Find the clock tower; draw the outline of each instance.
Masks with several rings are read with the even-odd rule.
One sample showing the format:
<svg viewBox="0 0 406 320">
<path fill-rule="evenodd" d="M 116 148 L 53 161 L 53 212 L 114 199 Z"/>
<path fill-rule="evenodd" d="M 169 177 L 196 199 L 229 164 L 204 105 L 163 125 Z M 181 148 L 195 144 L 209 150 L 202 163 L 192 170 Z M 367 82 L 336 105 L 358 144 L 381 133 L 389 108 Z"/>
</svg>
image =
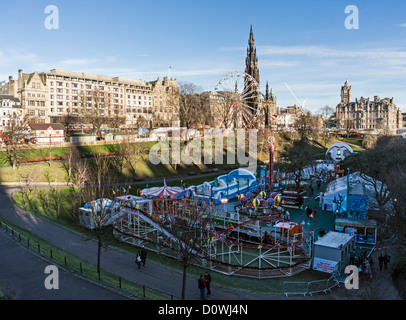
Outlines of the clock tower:
<svg viewBox="0 0 406 320">
<path fill-rule="evenodd" d="M 341 92 L 341 103 L 345 104 L 346 105 L 351 102 L 352 98 L 352 87 L 348 85 L 348 81 L 347 78 L 343 87 L 342 85 Z"/>
</svg>

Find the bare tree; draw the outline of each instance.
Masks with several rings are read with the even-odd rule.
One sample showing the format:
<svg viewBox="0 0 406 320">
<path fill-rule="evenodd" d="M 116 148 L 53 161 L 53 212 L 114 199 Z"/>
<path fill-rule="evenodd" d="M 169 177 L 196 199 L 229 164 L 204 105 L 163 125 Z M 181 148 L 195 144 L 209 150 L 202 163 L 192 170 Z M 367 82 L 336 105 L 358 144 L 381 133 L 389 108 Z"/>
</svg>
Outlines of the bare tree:
<svg viewBox="0 0 406 320">
<path fill-rule="evenodd" d="M 323 107 L 322 107 L 319 112 L 319 114 L 324 118 L 322 119 L 328 120 L 334 113 L 334 109 L 330 107 L 327 105 Z"/>
<path fill-rule="evenodd" d="M 69 133 L 71 129 L 74 129 L 76 124 L 77 126 L 80 122 L 78 115 L 73 113 L 71 108 L 68 108 L 66 113 L 60 118 L 60 122 L 64 125 L 65 130 Z"/>
<path fill-rule="evenodd" d="M 87 179 L 85 185 L 82 189 L 82 195 L 85 203 L 92 203 L 91 208 L 91 217 L 94 227 L 92 230 L 96 237 L 98 246 L 97 253 L 97 271 L 100 273 L 101 250 L 104 243 L 104 237 L 106 233 L 105 223 L 114 213 L 112 208 L 107 201 L 103 201 L 111 196 L 110 189 L 113 182 L 112 179 L 112 174 L 109 165 L 109 159 L 103 155 L 96 154 L 93 162 L 86 173 L 87 175 Z M 95 203 L 96 200 L 100 202 Z"/>
<path fill-rule="evenodd" d="M 65 148 L 64 156 L 64 160 L 62 163 L 63 168 L 65 169 L 67 174 L 68 180 L 71 180 L 72 176 L 72 172 L 74 169 L 74 164 L 79 161 L 80 161 L 80 155 L 78 150 L 76 146 L 72 145 L 69 146 Z"/>
<path fill-rule="evenodd" d="M 186 294 L 186 284 L 187 270 L 190 265 L 202 258 L 202 248 L 209 238 L 210 223 L 209 216 L 205 217 L 202 216 L 196 206 L 196 209 L 185 212 L 178 212 L 172 213 L 168 211 L 163 212 L 162 216 L 162 223 L 164 227 L 172 236 L 172 242 L 178 258 L 181 262 L 183 270 L 182 291 L 181 299 L 184 299 Z"/>
<path fill-rule="evenodd" d="M 305 113 L 303 113 L 299 115 L 296 119 L 294 123 L 294 127 L 299 134 L 301 139 L 305 138 L 309 138 L 312 136 L 316 138 L 317 140 L 318 134 L 319 136 L 321 130 L 320 119 L 318 116 L 314 116 L 309 112 Z"/>
<path fill-rule="evenodd" d="M 179 82 L 179 109 L 181 124 L 182 125 L 189 129 L 194 124 L 201 119 L 201 110 L 199 110 L 199 106 L 201 106 L 201 102 L 199 93 L 201 92 L 201 88 L 196 85 L 192 83 L 184 82 Z"/>
<path fill-rule="evenodd" d="M 390 213 L 389 218 L 389 230 L 399 238 L 402 242 L 406 241 L 406 197 L 405 199 L 406 191 L 406 166 L 400 164 L 392 168 L 391 172 L 388 173 L 387 178 L 387 182 L 392 193 L 393 197 L 393 209 Z"/>
<path fill-rule="evenodd" d="M 322 125 L 321 136 L 325 146 L 326 146 L 330 139 L 330 135 L 328 130 L 330 121 L 334 113 L 334 109 L 326 105 L 322 108 L 321 108 L 319 112 L 321 116 Z"/>
<path fill-rule="evenodd" d="M 366 149 L 370 149 L 377 145 L 376 144 L 378 139 L 378 137 L 377 136 L 369 134 L 368 134 L 364 136 L 362 143 L 362 147 Z"/>
<path fill-rule="evenodd" d="M 353 120 L 351 119 L 345 119 L 343 122 L 343 126 L 345 131 L 346 131 L 348 137 L 348 135 L 351 129 L 355 129 L 355 124 Z"/>
<path fill-rule="evenodd" d="M 80 116 L 83 122 L 92 125 L 93 132 L 95 133 L 100 130 L 101 127 L 106 124 L 117 123 L 119 126 L 123 121 L 122 108 L 122 104 L 119 103 L 120 99 L 119 98 L 115 99 L 110 92 L 105 92 L 104 89 L 94 88 L 84 91 L 82 90 L 78 95 L 78 105 L 80 108 Z"/>
<path fill-rule="evenodd" d="M 296 185 L 296 190 L 300 190 L 300 185 L 303 179 L 304 172 L 304 168 L 309 165 L 312 157 L 312 153 L 307 138 L 302 139 L 293 141 L 291 145 L 284 149 L 281 153 L 281 158 L 284 162 L 280 165 L 285 168 L 284 169 L 286 173 L 293 177 Z"/>
<path fill-rule="evenodd" d="M 391 230 L 399 236 L 406 238 L 405 232 L 400 229 L 406 225 L 406 204 L 404 200 L 406 168 L 406 161 L 404 155 L 406 152 L 406 142 L 404 139 L 381 137 L 378 140 L 374 148 L 359 153 L 346 158 L 343 164 L 348 167 L 353 171 L 358 171 L 368 184 L 372 186 L 374 191 L 374 197 L 382 212 L 386 213 L 385 220 L 392 226 L 387 230 Z"/>
<path fill-rule="evenodd" d="M 233 127 L 237 127 L 237 123 L 239 119 L 236 119 L 237 113 L 233 111 L 233 106 L 237 103 L 240 96 L 233 92 L 221 91 L 223 92 L 216 92 L 213 103 L 214 109 L 213 116 L 220 121 L 223 127 L 227 129 Z"/>
<path fill-rule="evenodd" d="M 11 165 L 15 170 L 19 162 L 24 156 L 23 141 L 26 136 L 26 128 L 24 127 L 16 114 L 11 114 L 5 131 L 2 136 L 3 142 L 5 145 L 4 152 L 0 153 L 2 157 L 2 162 Z"/>
</svg>

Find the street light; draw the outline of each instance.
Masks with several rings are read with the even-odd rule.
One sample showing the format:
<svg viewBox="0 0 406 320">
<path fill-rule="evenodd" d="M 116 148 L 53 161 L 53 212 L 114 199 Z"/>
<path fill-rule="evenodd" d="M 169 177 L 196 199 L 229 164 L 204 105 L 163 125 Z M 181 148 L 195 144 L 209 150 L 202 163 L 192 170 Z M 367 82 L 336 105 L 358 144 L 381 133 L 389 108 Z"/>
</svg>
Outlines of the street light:
<svg viewBox="0 0 406 320">
<path fill-rule="evenodd" d="M 228 198 L 221 198 L 220 201 L 224 206 L 224 210 L 226 213 L 226 205 L 228 202 Z"/>
<path fill-rule="evenodd" d="M 224 206 L 224 226 L 225 228 L 226 216 L 227 216 L 226 205 L 228 202 L 228 198 L 221 198 L 220 201 Z"/>
</svg>

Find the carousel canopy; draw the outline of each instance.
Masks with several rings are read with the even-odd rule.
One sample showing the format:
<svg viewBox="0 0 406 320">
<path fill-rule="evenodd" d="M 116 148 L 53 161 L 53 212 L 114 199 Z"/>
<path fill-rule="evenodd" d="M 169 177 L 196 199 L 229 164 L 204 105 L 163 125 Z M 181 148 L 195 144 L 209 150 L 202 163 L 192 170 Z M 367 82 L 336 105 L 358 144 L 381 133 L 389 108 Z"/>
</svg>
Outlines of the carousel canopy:
<svg viewBox="0 0 406 320">
<path fill-rule="evenodd" d="M 170 187 L 166 185 L 166 182 L 163 187 L 157 187 L 149 188 L 141 190 L 142 195 L 151 198 L 173 198 L 171 199 L 177 198 L 182 191 L 184 191 L 182 188 L 178 187 Z"/>
</svg>

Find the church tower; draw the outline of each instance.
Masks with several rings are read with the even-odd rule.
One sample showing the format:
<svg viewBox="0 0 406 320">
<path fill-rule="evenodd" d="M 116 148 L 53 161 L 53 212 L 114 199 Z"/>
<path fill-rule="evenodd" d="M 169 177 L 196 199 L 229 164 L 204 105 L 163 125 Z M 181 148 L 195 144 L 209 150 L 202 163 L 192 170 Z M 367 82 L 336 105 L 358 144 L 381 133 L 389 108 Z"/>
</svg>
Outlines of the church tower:
<svg viewBox="0 0 406 320">
<path fill-rule="evenodd" d="M 269 86 L 267 81 L 266 86 L 266 90 L 264 98 L 263 102 L 262 100 L 262 105 L 264 117 L 264 127 L 269 128 L 271 128 L 273 123 L 272 120 L 274 120 L 277 114 L 277 100 L 273 90 L 269 91 Z"/>
<path fill-rule="evenodd" d="M 250 31 L 250 35 L 248 43 L 246 62 L 246 64 L 245 73 L 250 75 L 258 84 L 258 87 L 260 82 L 258 66 L 258 59 L 256 55 L 255 41 L 253 35 L 252 27 L 251 25 Z M 258 105 L 258 101 L 255 101 L 255 96 L 251 98 L 247 97 L 248 103 L 252 108 L 257 109 Z M 251 84 L 252 80 L 246 79 L 245 82 L 244 91 L 248 91 L 251 86 L 252 88 Z"/>
</svg>

